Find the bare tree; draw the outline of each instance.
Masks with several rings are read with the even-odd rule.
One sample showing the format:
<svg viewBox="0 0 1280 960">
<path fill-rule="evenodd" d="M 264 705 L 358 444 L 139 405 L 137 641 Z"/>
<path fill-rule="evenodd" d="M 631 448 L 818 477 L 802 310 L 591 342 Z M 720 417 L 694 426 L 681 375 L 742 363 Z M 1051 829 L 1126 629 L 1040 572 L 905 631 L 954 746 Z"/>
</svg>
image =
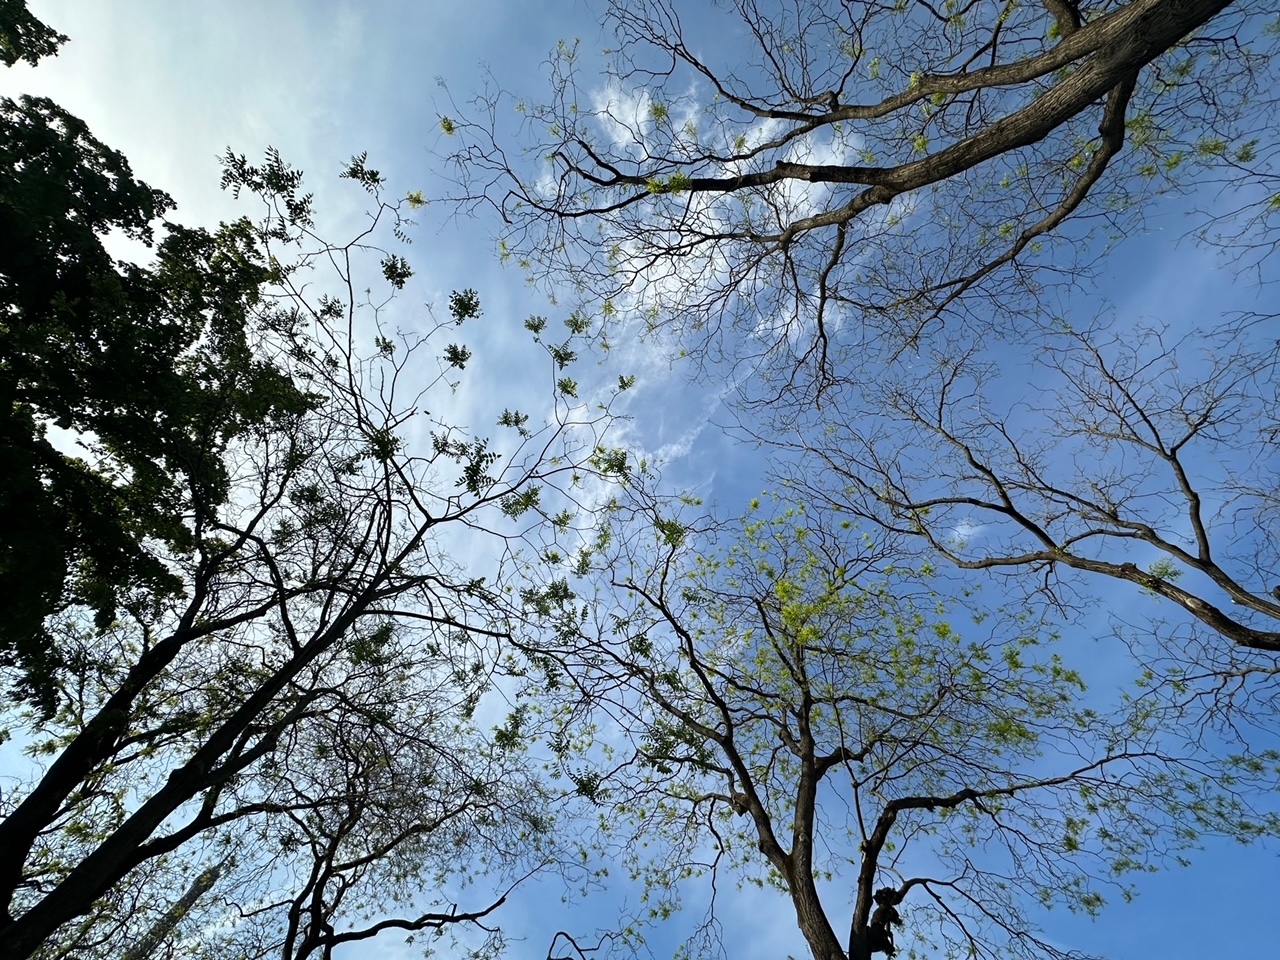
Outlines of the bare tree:
<svg viewBox="0 0 1280 960">
<path fill-rule="evenodd" d="M 615 610 L 578 602 L 554 581 L 543 598 L 561 598 L 565 617 L 558 639 L 541 646 L 575 686 L 566 698 L 613 738 L 591 767 L 570 753 L 565 766 L 581 793 L 602 807 L 602 823 L 635 825 L 637 874 L 649 880 L 653 917 L 664 917 L 680 894 L 675 878 L 710 872 L 714 892 L 728 876 L 774 888 L 788 897 L 809 950 L 821 960 L 861 960 L 902 947 L 913 955 L 1081 957 L 1039 934 L 1035 911 L 1058 903 L 1091 913 L 1128 888 L 1127 875 L 1163 863 L 1205 832 L 1253 840 L 1274 827 L 1275 815 L 1254 809 L 1271 791 L 1269 764 L 1214 760 L 1163 735 L 1159 707 L 1087 694 L 1068 645 L 1058 646 L 1034 614 L 984 609 L 972 596 L 962 618 L 949 618 L 928 574 L 895 563 L 896 548 L 820 510 L 758 508 L 735 530 L 681 521 L 679 508 L 640 496 L 614 511 L 618 522 L 600 544 L 600 576 L 625 598 Z M 715 907 L 701 934 L 715 937 Z"/>
<path fill-rule="evenodd" d="M 231 490 L 220 506 L 186 512 L 188 552 L 151 547 L 184 586 L 175 597 L 135 590 L 106 625 L 73 608 L 52 625 L 65 666 L 57 675 L 56 711 L 48 720 L 15 707 L 15 720 L 42 761 L 29 781 L 6 787 L 0 809 L 0 957 L 120 955 L 173 900 L 179 868 L 234 856 L 239 866 L 219 881 L 231 885 L 249 868 L 258 870 L 262 899 L 219 899 L 239 916 L 276 904 L 260 941 L 263 951 L 286 957 L 330 956 L 335 946 L 387 930 L 411 931 L 479 923 L 502 901 L 501 891 L 470 909 L 449 901 L 458 889 L 442 881 L 467 853 L 483 847 L 500 886 L 548 862 L 545 814 L 511 744 L 487 743 L 468 722 L 489 684 L 491 664 L 522 618 L 503 587 L 519 544 L 537 543 L 546 510 L 571 506 L 572 482 L 587 473 L 608 413 L 575 408 L 562 372 L 571 355 L 567 345 L 549 347 L 546 365 L 554 400 L 545 427 L 516 410 L 493 411 L 503 433 L 495 442 L 449 423 L 444 414 L 469 354 L 441 337 L 481 311 L 474 291 L 455 292 L 445 322 L 417 315 L 403 333 L 391 326 L 387 310 L 412 273 L 406 259 L 376 246 L 383 231 L 403 232 L 399 204 L 386 201 L 383 177 L 356 157 L 344 174 L 370 193 L 374 207 L 366 228 L 348 244 L 329 244 L 317 237 L 300 175 L 272 153 L 260 168 L 229 155 L 223 184 L 262 197 L 266 219 L 256 228 L 246 220 L 225 227 L 236 241 L 223 252 L 269 264 L 273 278 L 246 319 L 255 363 L 274 362 L 285 375 L 270 415 L 210 454 L 221 458 Z M 139 917 L 111 912 L 132 902 L 149 906 Z"/>
<path fill-rule="evenodd" d="M 1205 334 L 1178 335 L 1154 328 L 1064 330 L 1043 340 L 1041 352 L 1024 366 L 973 349 L 966 355 L 936 355 L 915 376 L 888 377 L 855 390 L 834 389 L 822 414 L 823 433 L 802 429 L 795 443 L 807 468 L 787 473 L 809 496 L 873 520 L 898 534 L 919 539 L 959 567 L 1004 575 L 1004 589 L 1026 597 L 1038 592 L 1061 608 L 1073 606 L 1082 573 L 1125 582 L 1174 607 L 1170 674 L 1182 680 L 1208 675 L 1212 690 L 1240 692 L 1252 680 L 1275 674 L 1280 643 L 1280 540 L 1276 540 L 1276 346 L 1260 320 Z"/>
<path fill-rule="evenodd" d="M 1107 238 L 1137 222 L 1156 191 L 1197 182 L 1196 165 L 1214 163 L 1237 185 L 1265 175 L 1273 150 L 1274 41 L 1264 28 L 1268 5 L 1226 0 L 1175 0 L 900 3 L 735 0 L 724 10 L 694 12 L 670 0 L 609 3 L 606 22 L 618 39 L 608 76 L 582 75 L 576 46 L 563 46 L 552 58 L 553 90 L 549 103 L 489 91 L 476 117 L 445 117 L 445 130 L 464 142 L 452 155 L 464 203 L 490 203 L 503 218 L 503 247 L 532 272 L 605 307 L 636 312 L 650 329 L 674 327 L 689 350 L 713 344 L 775 382 L 766 391 L 847 376 L 856 362 L 913 347 L 945 316 L 948 327 L 1025 332 L 1037 322 L 1027 305 L 1055 275 L 1077 276 Z M 522 138 L 505 131 L 510 101 L 529 119 Z M 1256 221 L 1270 197 L 1249 195 Z"/>
</svg>

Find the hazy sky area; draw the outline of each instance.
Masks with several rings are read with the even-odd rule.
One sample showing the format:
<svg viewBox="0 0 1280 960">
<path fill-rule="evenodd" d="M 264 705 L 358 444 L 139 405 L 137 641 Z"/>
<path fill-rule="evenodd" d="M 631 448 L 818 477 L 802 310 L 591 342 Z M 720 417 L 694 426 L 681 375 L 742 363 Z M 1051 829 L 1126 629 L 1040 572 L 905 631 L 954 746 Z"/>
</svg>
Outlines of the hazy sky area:
<svg viewBox="0 0 1280 960">
<path fill-rule="evenodd" d="M 84 120 L 99 139 L 124 153 L 139 178 L 175 197 L 177 222 L 208 226 L 254 210 L 219 189 L 219 158 L 228 148 L 257 160 L 269 146 L 307 173 L 322 235 L 344 236 L 362 222 L 365 194 L 336 176 L 351 155 L 366 151 L 394 195 L 443 196 L 440 116 L 457 111 L 486 80 L 537 99 L 546 89 L 545 57 L 561 38 L 581 38 L 584 74 L 608 42 L 590 0 L 470 0 L 463 2 L 292 0 L 30 0 L 33 13 L 71 38 L 57 57 L 0 73 L 0 95 L 47 95 Z M 1209 839 L 1190 867 L 1139 878 L 1136 902 L 1111 904 L 1096 921 L 1054 910 L 1041 918 L 1051 941 L 1120 960 L 1276 956 L 1275 891 L 1280 872 L 1276 846 L 1248 848 Z M 457 217 L 440 202 L 417 211 L 407 254 L 418 276 L 394 314 L 403 326 L 419 322 L 425 300 L 442 315 L 450 290 L 475 288 L 485 311 L 464 333 L 475 358 L 468 381 L 529 410 L 546 400 L 549 372 L 543 360 L 531 362 L 523 319 L 541 313 L 558 325 L 566 312 L 497 259 L 493 219 Z M 632 418 L 616 426 L 613 441 L 660 463 L 668 486 L 693 491 L 725 516 L 741 514 L 748 500 L 770 486 L 761 452 L 716 427 L 734 420 L 718 382 L 696 385 L 654 345 L 623 341 L 606 357 L 581 363 L 583 383 L 603 386 L 631 373 L 639 380 L 619 411 Z M 1186 330 L 1212 314 L 1265 308 L 1275 289 L 1242 282 L 1217 252 L 1202 248 L 1190 236 L 1189 201 L 1178 200 L 1151 218 L 1147 234 L 1127 239 L 1099 270 L 1099 287 L 1074 291 L 1064 309 L 1113 314 L 1121 324 L 1146 319 Z M 515 941 L 512 957 L 543 958 L 550 933 L 561 927 L 588 934 L 609 925 L 618 901 L 634 895 L 621 885 L 607 896 L 561 906 L 559 880 L 519 890 L 495 919 Z M 807 955 L 789 899 L 767 891 L 721 889 L 718 910 L 728 954 L 738 960 L 780 960 Z M 652 956 L 663 959 L 704 913 L 693 896 L 686 910 L 650 936 Z M 1104 685 L 1109 665 L 1126 663 L 1122 652 L 1107 643 L 1104 624 L 1097 637 L 1079 636 L 1078 647 Z M 1155 602 L 1127 586 L 1095 585 L 1105 610 L 1121 614 Z M 387 936 L 342 954 L 353 959 L 418 955 Z M 463 394 L 454 417 L 467 424 L 469 397 Z"/>
</svg>

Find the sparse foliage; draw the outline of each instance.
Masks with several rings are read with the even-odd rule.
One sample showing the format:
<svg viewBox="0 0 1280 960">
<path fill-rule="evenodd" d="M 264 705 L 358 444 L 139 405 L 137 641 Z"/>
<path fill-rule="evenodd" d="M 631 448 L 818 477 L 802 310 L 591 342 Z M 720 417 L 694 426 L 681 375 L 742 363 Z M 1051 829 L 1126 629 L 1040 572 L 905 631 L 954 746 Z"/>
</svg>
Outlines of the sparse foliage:
<svg viewBox="0 0 1280 960">
<path fill-rule="evenodd" d="M 1251 185 L 1252 220 L 1263 219 L 1274 140 L 1275 38 L 1266 4 L 1225 0 L 1049 0 L 1043 3 L 853 4 L 826 0 L 736 1 L 705 10 L 665 0 L 608 3 L 606 22 L 617 41 L 600 76 L 572 43 L 552 54 L 550 98 L 517 100 L 522 131 L 508 132 L 510 99 L 497 84 L 477 100 L 473 121 L 452 124 L 461 145 L 448 144 L 463 204 L 494 207 L 503 220 L 502 246 L 532 273 L 591 302 L 622 301 L 641 329 L 677 329 L 687 350 L 723 352 L 773 382 L 759 391 L 818 390 L 865 362 L 915 348 L 943 327 L 1028 332 L 1043 284 L 1086 268 L 1103 243 L 1138 224 L 1154 195 L 1218 175 L 1234 186 Z"/>
<path fill-rule="evenodd" d="M 1210 334 L 1178 336 L 1152 327 L 1111 333 L 1104 326 L 1043 337 L 1040 355 L 1021 369 L 998 368 L 990 354 L 975 350 L 958 360 L 936 356 L 937 371 L 870 385 L 857 395 L 833 390 L 823 440 L 805 451 L 825 469 L 794 475 L 800 487 L 928 545 L 962 568 L 1002 573 L 1008 589 L 1067 607 L 1076 601 L 1080 571 L 1126 581 L 1175 607 L 1188 632 L 1229 641 L 1186 643 L 1189 654 L 1178 668 L 1186 676 L 1207 673 L 1273 675 L 1280 646 L 1280 603 L 1273 591 L 1280 566 L 1274 476 L 1276 353 L 1257 320 Z M 1022 396 L 1010 400 L 1006 383 L 1016 375 L 1030 385 Z M 830 411 L 873 408 L 855 424 Z"/>
<path fill-rule="evenodd" d="M 875 895 L 902 915 L 897 947 L 909 956 L 1070 957 L 1037 930 L 1037 911 L 1057 904 L 1092 915 L 1110 898 L 1128 895 L 1132 875 L 1173 859 L 1207 833 L 1251 842 L 1279 826 L 1265 799 L 1279 770 L 1276 755 L 1216 759 L 1164 730 L 1164 708 L 1141 699 L 1101 703 L 1070 663 L 1071 645 L 1059 643 L 1034 614 L 983 609 L 975 596 L 955 619 L 926 571 L 901 567 L 891 547 L 820 511 L 759 508 L 738 527 L 708 529 L 681 517 L 679 507 L 639 495 L 613 513 L 616 522 L 596 568 L 623 600 L 612 608 L 588 586 L 581 600 L 553 582 L 544 595 L 564 613 L 557 637 L 538 647 L 550 673 L 565 686 L 566 745 L 577 723 L 616 731 L 609 751 L 593 751 L 594 766 L 569 765 L 567 773 L 600 810 L 633 873 L 645 881 L 651 920 L 662 920 L 679 902 L 680 881 L 702 874 L 770 887 L 787 896 L 811 954 L 825 960 L 865 960 L 886 947 L 884 910 L 872 924 Z M 715 904 L 701 933 L 714 941 Z M 690 956 L 713 947 L 695 940 Z M 723 546 L 708 550 L 711 532 Z"/>
<path fill-rule="evenodd" d="M 1277 669 L 1275 486 L 1267 466 L 1276 436 L 1273 318 L 1211 315 L 1168 332 L 1134 316 L 1089 323 L 1107 309 L 1079 294 L 1081 283 L 1168 195 L 1195 192 L 1205 239 L 1248 249 L 1249 276 L 1267 281 L 1275 219 L 1277 36 L 1273 10 L 1248 0 L 865 4 L 739 0 L 704 11 L 663 0 L 608 4 L 606 22 L 618 40 L 598 75 L 572 43 L 552 54 L 550 97 L 522 103 L 520 131 L 507 129 L 506 96 L 495 80 L 450 148 L 464 207 L 491 205 L 502 217 L 501 247 L 560 296 L 580 296 L 605 333 L 621 325 L 698 364 L 699 375 L 734 383 L 741 432 L 780 451 L 775 472 L 814 500 L 851 510 L 970 569 L 1007 574 L 1013 590 L 1076 612 L 1088 599 L 1077 572 L 1112 577 L 1169 602 L 1151 617 L 1177 677 L 1265 679 Z M 1194 574 L 1177 584 L 1152 562 Z"/>
</svg>

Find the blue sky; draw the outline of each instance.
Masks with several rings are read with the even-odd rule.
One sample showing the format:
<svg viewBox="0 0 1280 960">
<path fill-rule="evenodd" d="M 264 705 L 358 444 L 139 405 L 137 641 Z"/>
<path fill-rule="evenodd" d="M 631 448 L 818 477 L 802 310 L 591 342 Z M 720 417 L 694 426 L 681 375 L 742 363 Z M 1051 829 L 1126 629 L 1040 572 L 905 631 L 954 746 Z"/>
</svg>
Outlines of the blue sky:
<svg viewBox="0 0 1280 960">
<path fill-rule="evenodd" d="M 218 157 L 229 147 L 254 159 L 270 145 L 307 172 L 323 229 L 339 235 L 363 213 L 363 194 L 337 186 L 336 175 L 350 155 L 368 150 L 370 164 L 387 174 L 392 191 L 434 193 L 438 116 L 451 111 L 449 96 L 463 102 L 491 70 L 503 87 L 539 96 L 545 84 L 542 63 L 558 39 L 579 37 L 587 55 L 607 45 L 593 4 L 580 0 L 553 2 L 362 0 L 210 0 L 201 4 L 135 0 L 32 0 L 32 11 L 72 38 L 57 59 L 0 73 L 0 93 L 46 94 L 88 122 L 97 137 L 126 154 L 140 178 L 174 195 L 179 222 L 204 226 L 245 212 L 218 188 Z M 1242 957 L 1274 955 L 1274 883 L 1280 875 L 1275 850 L 1211 843 L 1191 868 L 1145 877 L 1136 904 L 1114 906 L 1095 922 L 1056 913 L 1043 919 L 1054 942 L 1123 960 L 1157 956 L 1170 960 L 1227 951 Z M 662 460 L 668 480 L 734 515 L 766 484 L 758 451 L 729 439 L 711 424 L 730 420 L 714 386 L 694 386 L 652 346 L 621 342 L 598 373 L 602 383 L 629 372 L 640 377 L 621 436 L 633 450 Z M 408 255 L 419 276 L 419 295 L 443 307 L 449 291 L 471 286 L 481 293 L 486 316 L 468 331 L 477 380 L 498 383 L 515 398 L 544 396 L 545 378 L 522 364 L 526 315 L 558 316 L 544 296 L 496 261 L 493 223 L 452 219 L 434 205 L 421 212 Z M 1217 256 L 1184 238 L 1191 224 L 1173 207 L 1142 236 L 1128 240 L 1102 270 L 1099 292 L 1113 300 L 1116 316 L 1150 318 L 1189 328 L 1210 311 L 1260 308 L 1256 287 L 1238 282 Z M 789 903 L 770 894 L 721 892 L 728 953 L 749 960 L 805 955 Z M 525 942 L 519 956 L 543 955 L 547 915 L 557 914 L 558 888 L 532 890 L 512 902 L 500 921 Z M 586 902 L 555 917 L 555 924 L 585 930 L 608 925 L 609 904 Z M 1142 613 L 1138 605 L 1151 602 L 1130 591 L 1104 592 L 1113 609 Z M 666 935 L 654 937 L 653 955 L 667 956 Z M 694 905 L 683 920 L 696 924 L 702 913 Z M 381 945 L 356 956 L 388 956 Z"/>
</svg>

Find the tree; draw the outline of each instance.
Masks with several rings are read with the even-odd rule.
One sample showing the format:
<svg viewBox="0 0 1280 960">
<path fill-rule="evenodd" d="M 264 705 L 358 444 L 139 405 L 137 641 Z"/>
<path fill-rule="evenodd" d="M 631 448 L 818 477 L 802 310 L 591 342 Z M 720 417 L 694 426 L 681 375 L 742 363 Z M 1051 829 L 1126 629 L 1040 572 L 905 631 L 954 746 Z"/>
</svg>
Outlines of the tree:
<svg viewBox="0 0 1280 960">
<path fill-rule="evenodd" d="M 173 230 L 194 255 L 131 273 L 166 304 L 166 317 L 207 320 L 175 360 L 209 402 L 188 416 L 179 390 L 175 419 L 205 424 L 200 466 L 164 474 L 166 538 L 142 529 L 130 546 L 177 585 L 111 581 L 119 593 L 109 618 L 82 603 L 68 604 L 47 621 L 59 653 L 48 717 L 15 705 L 10 714 L 41 761 L 30 782 L 5 792 L 0 810 L 0 957 L 118 956 L 186 901 L 178 893 L 211 864 L 227 864 L 215 883 L 231 915 L 218 917 L 210 955 L 328 957 L 336 946 L 391 930 L 408 933 L 479 924 L 503 899 L 502 889 L 470 910 L 452 902 L 442 880 L 481 864 L 504 885 L 555 860 L 548 806 L 519 758 L 520 743 L 482 734 L 471 717 L 489 685 L 491 661 L 523 621 L 504 588 L 519 544 L 536 544 L 560 488 L 605 466 L 594 445 L 608 413 L 571 406 L 570 344 L 546 345 L 556 403 L 545 427 L 516 410 L 493 411 L 505 433 L 495 442 L 449 423 L 442 412 L 459 382 L 466 349 L 441 337 L 480 315 L 479 298 L 468 289 L 450 297 L 450 319 L 396 330 L 387 311 L 413 273 L 405 257 L 376 247 L 383 230 L 402 235 L 400 204 L 386 201 L 384 178 L 357 156 L 343 175 L 366 189 L 375 207 L 367 225 L 349 244 L 319 239 L 300 175 L 273 153 L 261 167 L 229 154 L 223 185 L 263 199 L 262 223 L 241 219 L 213 235 Z M 256 278 L 229 303 L 219 296 L 223 276 Z M 242 359 L 239 373 L 202 364 L 221 351 Z M 222 336 L 224 309 L 239 321 Z M 430 353 L 438 357 L 434 375 L 421 366 Z M 162 283 L 170 270 L 190 282 Z M 424 875 L 441 887 L 419 891 Z M 331 263 L 331 280 L 313 269 Z M 219 928 L 235 945 L 216 943 Z"/>
<path fill-rule="evenodd" d="M 181 552 L 194 547 L 184 513 L 207 515 L 225 503 L 230 484 L 221 455 L 229 444 L 268 421 L 306 407 L 305 395 L 274 364 L 254 355 L 247 326 L 271 269 L 255 255 L 253 233 L 244 222 L 215 233 L 168 224 L 152 268 L 114 261 L 102 241 L 111 229 L 150 244 L 155 222 L 174 206 L 166 195 L 136 180 L 125 158 L 93 137 L 85 124 L 45 98 L 0 99 L 0 160 L 11 173 L 0 186 L 0 304 L 7 318 L 0 335 L 0 457 L 4 464 L 0 514 L 6 534 L 0 544 L 0 664 L 16 667 L 14 690 L 48 713 L 64 655 L 45 621 L 73 605 L 91 609 L 100 626 L 109 623 L 131 591 L 178 595 L 182 581 L 147 544 L 154 540 Z M 84 455 L 72 455 L 55 437 L 73 435 Z"/>
<path fill-rule="evenodd" d="M 34 67 L 43 56 L 56 55 L 59 47 L 69 39 L 52 29 L 30 13 L 24 0 L 0 0 L 0 60 L 7 66 L 12 66 L 21 59 Z"/>
<path fill-rule="evenodd" d="M 506 131 L 507 98 L 497 86 L 480 97 L 475 119 L 446 117 L 463 204 L 489 204 L 502 215 L 502 247 L 554 290 L 595 302 L 604 340 L 629 323 L 736 386 L 741 431 L 787 452 L 775 462 L 777 476 L 803 485 L 807 496 L 857 512 L 971 569 L 1005 572 L 1023 596 L 1042 586 L 1064 610 L 1078 599 L 1063 570 L 1100 574 L 1155 592 L 1217 640 L 1216 645 L 1175 622 L 1175 671 L 1274 673 L 1276 545 L 1268 524 L 1275 486 L 1258 460 L 1274 444 L 1274 345 L 1259 322 L 1211 316 L 1172 353 L 1161 344 L 1183 334 L 1079 320 L 1050 290 L 1056 280 L 1076 283 L 1157 205 L 1158 194 L 1215 184 L 1204 228 L 1220 242 L 1254 245 L 1252 264 L 1264 279 L 1275 224 L 1275 22 L 1261 4 L 1167 0 L 1108 2 L 847 4 L 805 0 L 779 5 L 740 0 L 709 16 L 664 0 L 608 5 L 607 22 L 619 41 L 603 78 L 586 74 L 571 44 L 553 54 L 550 102 L 515 102 L 526 119 L 522 135 Z M 1059 392 L 1031 409 L 1008 401 L 1029 365 Z M 1239 464 L 1239 477 L 1197 471 L 1195 462 Z M 508 147 L 519 135 L 533 162 Z M 1262 428 L 1237 437 L 1226 424 Z"/>
<path fill-rule="evenodd" d="M 928 572 L 897 564 L 896 549 L 819 510 L 755 508 L 736 531 L 681 518 L 690 510 L 640 494 L 617 507 L 590 561 L 624 600 L 610 608 L 586 584 L 582 599 L 556 579 L 539 596 L 564 614 L 557 640 L 541 644 L 549 674 L 567 680 L 565 745 L 578 722 L 615 733 L 589 766 L 568 750 L 565 770 L 609 825 L 631 824 L 642 843 L 631 847 L 655 919 L 665 917 L 678 897 L 678 880 L 703 871 L 777 889 L 789 898 L 808 948 L 820 960 L 862 960 L 894 950 L 895 917 L 905 923 L 897 943 L 909 956 L 1080 957 L 1039 934 L 1035 911 L 1059 904 L 1094 914 L 1112 894 L 1128 895 L 1128 875 L 1176 858 L 1203 833 L 1221 833 L 1248 842 L 1273 830 L 1276 816 L 1252 806 L 1272 789 L 1276 756 L 1216 760 L 1162 732 L 1163 709 L 1144 699 L 1102 703 L 1070 664 L 1072 646 L 1057 643 L 1034 612 L 983 609 L 977 596 L 952 620 Z M 751 928 L 752 918 L 735 914 L 733 923 Z M 535 688 L 556 689 L 538 675 Z"/>
<path fill-rule="evenodd" d="M 1275 674 L 1280 643 L 1280 597 L 1274 588 L 1280 553 L 1273 517 L 1277 506 L 1271 455 L 1276 441 L 1275 348 L 1255 322 L 1210 334 L 1181 336 L 1154 327 L 1116 333 L 1101 325 L 1043 337 L 1041 352 L 1022 375 L 1037 387 L 1029 400 L 1002 389 L 1012 373 L 977 348 L 958 360 L 936 354 L 927 374 L 882 381 L 857 398 L 835 389 L 822 421 L 828 425 L 822 443 L 797 442 L 824 470 L 795 471 L 793 481 L 811 495 L 867 517 L 902 535 L 919 538 L 960 568 L 1006 573 L 1007 588 L 1025 596 L 1036 592 L 1063 609 L 1077 593 L 1070 572 L 1094 574 L 1125 582 L 1174 605 L 1190 619 L 1171 669 L 1183 679 L 1206 673 L 1266 678 Z M 856 424 L 831 412 L 871 408 Z"/>
<path fill-rule="evenodd" d="M 497 89 L 479 97 L 477 119 L 445 117 L 445 130 L 465 141 L 453 154 L 462 203 L 492 205 L 503 218 L 503 247 L 536 275 L 563 281 L 585 299 L 635 309 L 649 328 L 683 331 L 687 350 L 714 345 L 773 381 L 770 391 L 848 377 L 851 358 L 893 357 L 941 326 L 1026 331 L 1037 319 L 1025 306 L 1040 284 L 1085 265 L 1097 249 L 1086 241 L 1096 224 L 1111 233 L 1134 225 L 1154 192 L 1178 186 L 1187 166 L 1217 163 L 1238 182 L 1265 176 L 1271 141 L 1273 49 L 1261 6 L 1224 0 L 1136 0 L 1109 2 L 855 4 L 802 0 L 780 5 L 734 0 L 731 13 L 682 12 L 669 0 L 608 4 L 606 24 L 618 39 L 606 77 L 582 79 L 576 46 L 564 45 L 553 56 L 551 101 L 518 99 L 531 166 L 509 148 L 505 119 L 508 97 Z"/>
</svg>

